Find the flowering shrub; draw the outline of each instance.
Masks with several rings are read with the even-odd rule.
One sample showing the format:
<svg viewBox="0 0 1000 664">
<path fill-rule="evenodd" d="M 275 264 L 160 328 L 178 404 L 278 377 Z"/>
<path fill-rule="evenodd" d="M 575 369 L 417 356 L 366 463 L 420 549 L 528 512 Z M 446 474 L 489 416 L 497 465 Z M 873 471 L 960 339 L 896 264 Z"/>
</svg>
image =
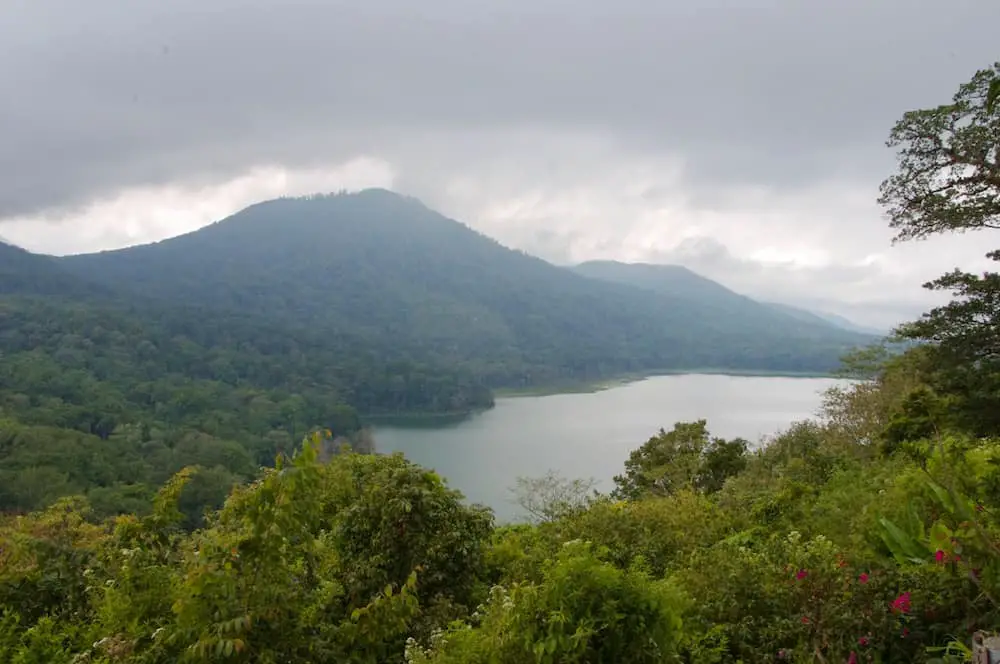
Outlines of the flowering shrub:
<svg viewBox="0 0 1000 664">
<path fill-rule="evenodd" d="M 691 643 L 700 643 L 699 629 L 717 639 L 720 627 L 730 652 L 746 661 L 850 661 L 907 661 L 919 648 L 905 637 L 912 605 L 910 593 L 897 591 L 900 579 L 892 568 L 872 568 L 846 559 L 832 542 L 822 536 L 805 539 L 796 531 L 782 538 L 758 542 L 744 538 L 733 538 L 696 557 L 691 567 L 676 574 L 677 582 L 691 593 L 695 616 L 688 621 L 688 638 Z"/>
</svg>

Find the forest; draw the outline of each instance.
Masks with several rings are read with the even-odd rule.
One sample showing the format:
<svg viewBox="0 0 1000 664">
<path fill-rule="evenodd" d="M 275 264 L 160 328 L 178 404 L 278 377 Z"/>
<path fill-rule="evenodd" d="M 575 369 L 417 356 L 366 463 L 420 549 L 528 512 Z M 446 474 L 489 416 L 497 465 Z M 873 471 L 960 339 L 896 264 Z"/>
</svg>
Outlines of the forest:
<svg viewBox="0 0 1000 664">
<path fill-rule="evenodd" d="M 490 388 L 542 388 L 666 370 L 725 369 L 745 371 L 823 373 L 836 368 L 840 355 L 875 338 L 826 324 L 800 320 L 692 274 L 660 273 L 656 289 L 610 275 L 566 268 L 512 249 L 411 199 L 386 190 L 370 189 L 359 192 L 265 201 L 192 233 L 156 243 L 112 251 L 59 258 L 55 265 L 69 273 L 108 288 L 120 283 L 146 302 L 194 305 L 215 311 L 258 312 L 275 322 L 322 331 L 419 364 L 466 372 Z M 348 401 L 365 413 L 368 406 Z"/>
<path fill-rule="evenodd" d="M 876 345 L 844 356 L 843 371 L 857 382 L 827 392 L 820 417 L 795 424 L 752 450 L 747 440 L 714 438 L 709 421 L 678 422 L 637 443 L 606 496 L 581 481 L 552 475 L 519 482 L 519 501 L 533 516 L 531 522 L 498 526 L 489 509 L 469 504 L 437 475 L 396 455 L 323 452 L 337 432 L 358 426 L 350 410 L 323 411 L 327 401 L 296 404 L 331 426 L 283 431 L 281 444 L 250 454 L 240 438 L 274 425 L 269 408 L 289 408 L 281 392 L 311 374 L 277 371 L 264 360 L 240 370 L 271 375 L 269 393 L 244 394 L 238 381 L 217 386 L 208 376 L 191 384 L 191 408 L 215 397 L 216 405 L 199 416 L 212 441 L 172 433 L 180 421 L 150 385 L 142 348 L 114 343 L 115 332 L 82 313 L 78 329 L 101 326 L 69 344 L 61 327 L 58 346 L 30 343 L 4 368 L 4 381 L 24 381 L 4 396 L 4 410 L 21 423 L 3 425 L 0 451 L 19 450 L 24 463 L 0 482 L 2 490 L 59 457 L 73 455 L 93 477 L 148 473 L 149 491 L 134 511 L 113 509 L 66 468 L 57 479 L 80 491 L 38 498 L 32 510 L 0 516 L 0 661 L 17 664 L 225 662 L 542 664 L 792 662 L 970 662 L 974 640 L 997 631 L 1000 609 L 1000 273 L 971 274 L 957 269 L 926 285 L 953 298 L 896 331 L 906 350 Z M 888 137 L 900 160 L 881 187 L 880 200 L 900 241 L 1000 227 L 1000 67 L 998 62 L 961 85 L 950 104 L 904 113 Z M 245 478 L 213 509 L 192 518 L 191 491 L 212 468 Z M 107 411 L 82 412 L 65 396 L 106 383 Z M 120 412 L 149 414 L 152 425 L 134 430 L 108 421 Z M 176 471 L 171 454 L 185 445 L 205 457 Z M 201 366 L 213 351 L 191 339 L 185 358 Z M 49 439 L 53 417 L 77 438 Z M 161 455 L 143 471 L 140 458 L 147 445 Z M 20 328 L 15 334 L 46 340 L 46 328 Z M 55 474 L 32 480 L 35 492 L 57 482 Z M 275 454 L 273 467 L 255 468 L 265 454 Z"/>
<path fill-rule="evenodd" d="M 0 511 L 23 511 L 42 507 L 58 497 L 83 492 L 92 499 L 98 514 L 110 516 L 151 501 L 154 490 L 179 469 L 196 463 L 212 469 L 195 481 L 203 495 L 188 511 L 196 517 L 202 505 L 220 505 L 232 484 L 250 479 L 261 465 L 272 465 L 275 454 L 291 452 L 308 432 L 322 426 L 338 437 L 355 435 L 364 427 L 358 408 L 370 415 L 385 411 L 459 411 L 492 406 L 491 392 L 466 373 L 433 369 L 401 359 L 343 349 L 330 335 L 273 326 L 249 316 L 139 305 L 130 310 L 117 305 L 51 296 L 19 295 L 0 298 Z"/>
</svg>

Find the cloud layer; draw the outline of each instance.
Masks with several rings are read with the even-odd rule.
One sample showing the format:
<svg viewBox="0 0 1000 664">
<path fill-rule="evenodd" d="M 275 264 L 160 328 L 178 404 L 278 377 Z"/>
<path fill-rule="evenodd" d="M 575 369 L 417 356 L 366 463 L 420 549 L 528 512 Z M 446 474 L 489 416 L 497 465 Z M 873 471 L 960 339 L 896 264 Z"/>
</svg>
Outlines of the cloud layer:
<svg viewBox="0 0 1000 664">
<path fill-rule="evenodd" d="M 918 284 L 955 264 L 974 265 L 984 238 L 935 240 L 933 245 L 893 248 L 873 200 L 878 183 L 893 167 L 882 140 L 903 110 L 942 103 L 977 69 L 992 63 L 1000 5 L 979 0 L 812 3 L 770 0 L 760 2 L 492 0 L 482 2 L 373 0 L 364 3 L 245 0 L 152 2 L 17 0 L 8 20 L 0 24 L 0 82 L 8 93 L 0 112 L 0 233 L 34 249 L 64 253 L 142 242 L 190 230 L 254 201 L 281 194 L 373 185 L 395 187 L 512 244 L 561 263 L 590 258 L 681 261 L 750 294 L 832 302 L 878 324 L 900 320 L 927 306 Z"/>
</svg>

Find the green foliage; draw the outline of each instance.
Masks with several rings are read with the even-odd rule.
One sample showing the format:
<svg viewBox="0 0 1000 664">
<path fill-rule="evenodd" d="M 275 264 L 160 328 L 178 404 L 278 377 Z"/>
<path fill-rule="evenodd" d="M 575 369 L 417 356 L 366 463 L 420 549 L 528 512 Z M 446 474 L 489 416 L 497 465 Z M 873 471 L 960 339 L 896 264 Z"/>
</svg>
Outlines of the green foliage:
<svg viewBox="0 0 1000 664">
<path fill-rule="evenodd" d="M 528 661 L 543 664 L 569 663 L 632 662 L 637 664 L 668 661 L 680 639 L 683 596 L 669 581 L 652 579 L 639 568 L 622 570 L 600 560 L 591 547 L 581 542 L 567 542 L 557 556 L 544 564 L 540 583 L 494 587 L 480 615 L 474 617 L 475 625 L 460 622 L 434 638 L 428 650 L 412 643 L 407 653 L 408 662 L 435 662 L 517 664 Z"/>
<path fill-rule="evenodd" d="M 719 489 L 699 485 L 707 450 L 731 447 L 709 439 L 705 422 L 675 425 L 667 458 L 687 461 L 684 486 L 670 493 L 647 491 L 625 501 L 596 494 L 537 523 L 494 528 L 490 512 L 467 504 L 436 475 L 400 457 L 341 453 L 319 460 L 328 431 L 317 431 L 299 451 L 235 490 L 191 533 L 183 499 L 205 470 L 187 467 L 163 486 L 144 515 L 123 515 L 97 526 L 81 500 L 63 501 L 44 513 L 9 518 L 0 529 L 0 649 L 8 661 L 80 661 L 155 664 L 207 661 L 262 662 L 459 662 L 605 662 L 850 661 L 929 661 L 944 646 L 972 630 L 991 628 L 1000 617 L 993 600 L 1000 592 L 1000 442 L 959 435 L 903 443 L 926 446 L 922 455 L 875 455 L 865 441 L 846 444 L 841 429 L 818 423 L 801 422 L 752 453 L 743 453 Z"/>
<path fill-rule="evenodd" d="M 906 113 L 892 131 L 888 145 L 899 149 L 899 170 L 883 182 L 880 201 L 886 208 L 898 240 L 918 239 L 941 233 L 1000 228 L 1000 117 L 995 99 L 1000 85 L 1000 62 L 977 72 L 970 81 L 961 86 L 950 104 Z M 952 292 L 953 300 L 928 312 L 920 319 L 902 326 L 897 332 L 901 338 L 930 343 L 924 358 L 935 391 L 948 395 L 953 422 L 963 429 L 986 435 L 1000 428 L 1000 319 L 1000 275 L 993 271 L 977 275 L 956 269 L 924 285 L 926 289 Z M 986 254 L 992 261 L 1000 260 L 1000 251 Z"/>
<path fill-rule="evenodd" d="M 616 486 L 614 495 L 620 498 L 634 499 L 650 493 L 664 495 L 686 488 L 695 487 L 708 492 L 718 491 L 729 476 L 736 474 L 744 468 L 747 442 L 738 438 L 731 441 L 710 438 L 705 419 L 690 423 L 677 423 L 669 433 L 663 429 L 638 449 L 632 452 L 625 464 L 625 473 L 614 478 Z"/>
<path fill-rule="evenodd" d="M 725 643 L 731 657 L 744 661 L 782 660 L 799 662 L 824 661 L 847 661 L 852 651 L 876 657 L 875 661 L 909 661 L 920 645 L 900 638 L 905 625 L 892 609 L 893 597 L 897 597 L 896 580 L 891 570 L 874 568 L 845 559 L 832 542 L 821 536 L 808 539 L 793 531 L 785 537 L 749 538 L 744 535 L 732 537 L 698 552 L 691 565 L 676 574 L 676 581 L 690 593 L 694 609 L 690 618 L 694 643 L 712 641 Z"/>
<path fill-rule="evenodd" d="M 332 468 L 333 498 L 324 508 L 336 514 L 330 525 L 336 538 L 338 557 L 350 571 L 343 580 L 346 597 L 352 605 L 362 602 L 387 584 L 401 586 L 413 570 L 419 570 L 419 579 L 415 587 L 425 612 L 434 615 L 434 620 L 449 619 L 463 615 L 478 602 L 484 563 L 482 545 L 492 533 L 493 515 L 488 509 L 462 505 L 460 493 L 446 487 L 436 474 L 409 463 L 399 453 L 391 456 L 348 455 Z"/>
<path fill-rule="evenodd" d="M 986 228 L 1000 228 L 1000 209 L 997 155 L 997 141 L 1000 134 L 1000 114 L 995 104 L 996 86 L 1000 76 L 1000 61 L 989 68 L 978 71 L 969 82 L 960 86 L 951 103 L 928 109 L 907 112 L 892 130 L 887 146 L 899 149 L 899 170 L 882 184 L 880 202 L 889 212 L 891 227 L 897 231 L 899 240 L 916 239 L 943 232 L 958 232 Z"/>
<path fill-rule="evenodd" d="M 184 530 L 183 496 L 200 474 L 193 468 L 182 471 L 160 490 L 147 517 L 123 516 L 104 526 L 88 524 L 85 504 L 66 500 L 42 514 L 14 518 L 0 532 L 0 650 L 8 661 L 178 662 L 218 661 L 255 662 L 316 661 L 371 663 L 400 660 L 407 634 L 428 634 L 430 627 L 469 613 L 484 582 L 483 547 L 492 530 L 492 515 L 466 505 L 434 475 L 395 457 L 342 454 L 323 465 L 317 457 L 325 434 L 316 434 L 290 459 L 281 459 L 254 483 L 234 489 L 222 508 L 209 516 L 206 527 L 193 533 Z"/>
<path fill-rule="evenodd" d="M 166 479 L 186 465 L 203 465 L 207 470 L 197 482 L 201 500 L 185 499 L 194 524 L 205 506 L 217 507 L 232 484 L 248 480 L 278 452 L 291 453 L 294 441 L 319 425 L 331 429 L 339 436 L 355 437 L 363 426 L 357 411 L 341 402 L 346 398 L 372 411 L 463 409 L 471 402 L 453 398 L 460 387 L 443 375 L 428 383 L 419 367 L 396 365 L 407 378 L 371 371 L 365 357 L 353 357 L 347 365 L 338 362 L 313 333 L 297 335 L 255 326 L 236 315 L 223 319 L 199 314 L 197 329 L 193 313 L 180 310 L 148 310 L 143 318 L 109 305 L 71 304 L 52 299 L 0 299 L 0 511 L 26 511 L 43 507 L 59 496 L 87 492 L 98 516 L 134 511 Z M 314 362 L 327 366 L 326 372 L 316 372 Z M 365 372 L 371 375 L 363 380 L 351 377 Z"/>
<path fill-rule="evenodd" d="M 641 560 L 652 574 L 662 575 L 673 566 L 684 561 L 693 551 L 718 541 L 732 526 L 730 515 L 719 509 L 710 498 L 688 489 L 663 497 L 649 497 L 634 501 L 615 501 L 607 498 L 595 502 L 588 510 L 561 520 L 550 532 L 557 533 L 560 541 L 582 539 L 593 542 L 601 547 L 605 557 L 624 569 Z"/>
</svg>

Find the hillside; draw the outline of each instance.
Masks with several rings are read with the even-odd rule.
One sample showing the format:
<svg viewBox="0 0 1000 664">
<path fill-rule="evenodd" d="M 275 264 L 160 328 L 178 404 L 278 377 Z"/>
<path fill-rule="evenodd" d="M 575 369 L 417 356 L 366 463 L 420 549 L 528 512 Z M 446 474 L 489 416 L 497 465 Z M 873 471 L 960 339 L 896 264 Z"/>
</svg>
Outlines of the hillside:
<svg viewBox="0 0 1000 664">
<path fill-rule="evenodd" d="M 408 198 L 383 190 L 369 190 L 355 194 L 276 200 L 258 204 L 203 229 L 151 245 L 60 259 L 66 269 L 106 283 L 126 283 L 138 294 L 161 301 L 191 303 L 219 310 L 257 311 L 274 320 L 333 332 L 354 334 L 380 347 L 394 348 L 426 363 L 467 368 L 492 386 L 522 386 L 597 379 L 628 372 L 709 368 L 770 371 L 821 371 L 833 368 L 844 349 L 867 340 L 862 336 L 814 326 L 763 321 L 694 297 L 650 292 L 633 286 L 589 278 L 502 245 Z"/>
<path fill-rule="evenodd" d="M 849 331 L 815 315 L 801 315 L 807 313 L 799 309 L 794 313 L 737 293 L 682 266 L 610 261 L 590 261 L 572 267 L 575 272 L 588 277 L 631 286 L 679 300 L 697 303 L 704 318 L 711 318 L 721 324 L 736 320 L 742 329 L 764 335 L 777 334 L 815 340 L 820 343 L 863 343 L 864 337 L 855 331 Z"/>
<path fill-rule="evenodd" d="M 69 274 L 54 260 L 0 244 L 0 512 L 28 510 L 49 504 L 55 497 L 86 493 L 99 515 L 141 509 L 163 481 L 185 466 L 198 463 L 208 469 L 195 483 L 184 512 L 193 520 L 205 505 L 217 505 L 235 482 L 244 481 L 315 427 L 327 428 L 339 435 L 353 435 L 363 425 L 358 414 L 467 412 L 493 405 L 490 391 L 462 369 L 426 366 L 360 338 L 291 325 L 253 312 L 217 311 L 184 304 L 146 301 L 116 287 L 93 284 L 81 275 Z"/>
<path fill-rule="evenodd" d="M 887 335 L 886 331 L 857 324 L 845 317 L 825 312 L 811 310 L 782 303 L 768 302 L 766 304 L 782 312 L 802 320 L 830 324 L 842 329 L 854 332 L 882 337 Z"/>
<path fill-rule="evenodd" d="M 88 284 L 82 283 L 78 277 L 63 270 L 52 258 L 31 253 L 13 245 L 0 240 L 0 295 L 24 294 L 45 295 L 60 295 L 68 297 L 83 297 L 103 294 L 106 289 L 92 283 Z"/>
</svg>

